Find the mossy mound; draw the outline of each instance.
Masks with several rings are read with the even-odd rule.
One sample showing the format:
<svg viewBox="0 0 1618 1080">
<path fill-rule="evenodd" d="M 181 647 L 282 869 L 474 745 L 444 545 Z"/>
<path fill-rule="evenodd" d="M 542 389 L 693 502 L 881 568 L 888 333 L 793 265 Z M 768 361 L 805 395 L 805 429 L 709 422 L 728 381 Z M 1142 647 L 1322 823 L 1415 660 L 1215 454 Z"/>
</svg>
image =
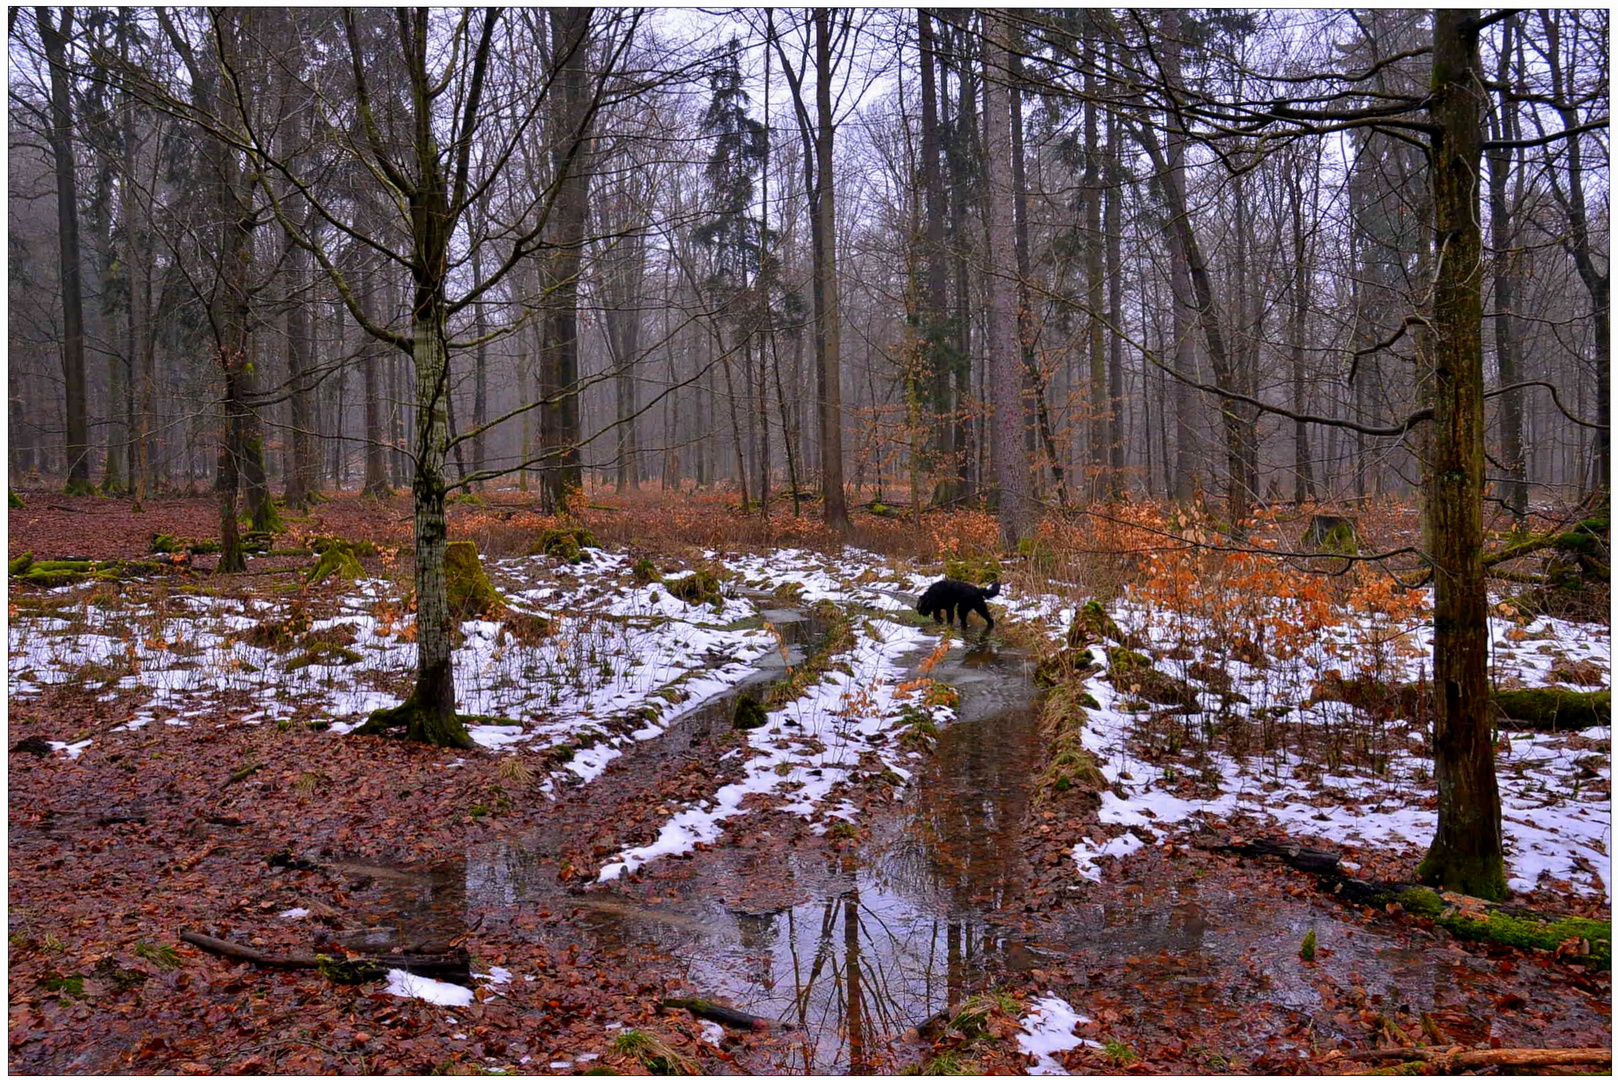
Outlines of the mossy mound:
<svg viewBox="0 0 1618 1080">
<path fill-rule="evenodd" d="M 333 535 L 310 536 L 306 542 L 307 549 L 317 554 L 323 554 L 334 548 L 345 548 L 359 558 L 374 557 L 378 552 L 375 544 L 368 540 L 351 540 Z"/>
<path fill-rule="evenodd" d="M 15 578 L 27 572 L 33 562 L 33 552 L 27 552 L 8 561 L 8 573 L 10 577 Z"/>
<path fill-rule="evenodd" d="M 8 487 L 8 507 L 11 509 L 20 509 L 25 507 L 24 500 Z"/>
<path fill-rule="evenodd" d="M 498 618 L 506 612 L 504 600 L 493 586 L 481 564 L 475 543 L 471 541 L 452 541 L 445 546 L 445 579 L 450 615 L 457 621 L 481 617 Z"/>
<path fill-rule="evenodd" d="M 1540 730 L 1577 730 L 1611 723 L 1610 690 L 1584 692 L 1550 688 L 1497 691 L 1492 698 L 1508 720 L 1500 726 L 1525 727 Z"/>
<path fill-rule="evenodd" d="M 188 552 L 192 554 L 205 554 L 218 553 L 222 546 L 218 538 L 205 538 L 187 537 L 158 533 L 153 536 L 151 544 L 151 552 L 169 554 L 181 552 Z M 245 535 L 242 540 L 244 550 L 252 550 L 248 546 L 248 539 Z"/>
<path fill-rule="evenodd" d="M 1109 651 L 1109 677 L 1116 687 L 1134 693 L 1144 701 L 1186 709 L 1200 708 L 1198 689 L 1185 680 L 1157 670 L 1147 656 L 1124 647 L 1117 647 Z"/>
<path fill-rule="evenodd" d="M 698 568 L 686 576 L 670 581 L 665 580 L 664 585 L 672 595 L 689 605 L 711 603 L 717 608 L 723 604 L 721 584 L 715 574 L 706 569 Z"/>
<path fill-rule="evenodd" d="M 763 727 L 767 722 L 766 708 L 757 700 L 746 696 L 738 698 L 734 712 L 732 726 L 734 730 L 751 730 Z"/>
<path fill-rule="evenodd" d="M 1067 634 L 1068 647 L 1077 648 L 1105 640 L 1122 641 L 1123 636 L 1117 625 L 1100 601 L 1092 599 L 1083 604 L 1076 612 L 1074 620 Z"/>
<path fill-rule="evenodd" d="M 1359 551 L 1359 537 L 1357 522 L 1354 518 L 1331 515 L 1315 515 L 1311 520 L 1303 538 L 1305 544 L 1319 552 L 1342 555 L 1357 555 Z"/>
<path fill-rule="evenodd" d="M 1001 568 L 998 560 L 987 556 L 965 557 L 947 559 L 945 563 L 945 577 L 985 586 L 1001 579 Z"/>
<path fill-rule="evenodd" d="M 559 558 L 571 564 L 578 564 L 589 558 L 584 549 L 599 547 L 592 533 L 586 528 L 575 526 L 548 529 L 542 532 L 530 551 L 529 555 L 543 555 Z"/>
<path fill-rule="evenodd" d="M 632 565 L 632 579 L 638 586 L 662 581 L 662 576 L 650 558 L 643 556 Z"/>
<path fill-rule="evenodd" d="M 145 573 L 155 573 L 162 569 L 160 563 L 139 561 L 99 561 L 87 559 L 64 559 L 33 561 L 30 553 L 8 563 L 12 580 L 40 588 L 55 588 L 92 580 L 113 581 Z"/>
<path fill-rule="evenodd" d="M 1040 658 L 1036 664 L 1034 675 L 1035 685 L 1041 688 L 1049 688 L 1071 679 L 1085 677 L 1097 669 L 1093 653 L 1087 648 L 1064 648 L 1055 653 Z"/>
<path fill-rule="evenodd" d="M 334 576 L 341 581 L 354 581 L 364 576 L 365 571 L 356 554 L 354 547 L 347 542 L 335 540 L 318 550 L 319 556 L 315 565 L 305 577 L 306 583 L 315 584 Z"/>
</svg>

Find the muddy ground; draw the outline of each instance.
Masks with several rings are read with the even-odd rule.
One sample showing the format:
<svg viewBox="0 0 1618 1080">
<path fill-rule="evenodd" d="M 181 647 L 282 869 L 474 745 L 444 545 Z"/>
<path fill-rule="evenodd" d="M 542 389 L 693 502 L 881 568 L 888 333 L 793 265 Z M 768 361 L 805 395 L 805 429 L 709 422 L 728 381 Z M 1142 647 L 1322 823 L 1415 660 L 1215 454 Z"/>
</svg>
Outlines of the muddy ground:
<svg viewBox="0 0 1618 1080">
<path fill-rule="evenodd" d="M 1007 1022 L 1019 1008 L 1052 993 L 1089 1019 L 1076 1032 L 1093 1043 L 1054 1056 L 1071 1073 L 1362 1072 L 1354 1053 L 1397 1045 L 1610 1046 L 1610 978 L 1542 953 L 1468 944 L 1409 914 L 1354 909 L 1320 895 L 1306 874 L 1185 844 L 1145 849 L 1086 883 L 1072 874 L 1067 853 L 1086 826 L 1083 801 L 1033 802 L 1029 783 L 1039 764 L 1027 655 L 1003 638 L 990 638 L 934 675 L 962 689 L 961 720 L 942 732 L 910 785 L 869 784 L 855 793 L 858 827 L 815 833 L 803 819 L 764 810 L 729 819 L 720 840 L 605 886 L 593 881 L 607 855 L 654 837 L 671 804 L 701 796 L 735 769 L 725 702 L 696 712 L 551 802 L 499 753 L 443 751 L 292 726 L 151 726 L 113 734 L 132 706 L 66 684 L 11 708 L 9 744 L 31 735 L 64 742 L 99 735 L 80 757 L 9 755 L 9 1068 L 16 1073 L 575 1073 L 669 1069 L 724 1073 L 1029 1069 Z M 179 940 L 182 930 L 236 940 L 275 955 L 307 950 L 369 926 L 390 940 L 466 949 L 478 974 L 475 1003 L 456 1008 L 384 993 L 384 984 L 338 985 L 316 970 L 274 971 L 209 954 Z M 152 532 L 209 534 L 210 500 L 163 500 L 136 518 L 123 503 L 40 495 L 11 515 L 10 552 L 107 558 L 141 555 Z M 408 505 L 340 498 L 300 529 L 399 542 L 408 535 Z M 665 996 L 713 997 L 771 1021 L 773 1030 L 722 1033 L 682 1010 L 658 1010 Z M 928 1016 L 988 989 L 1001 991 L 981 1032 L 925 1028 Z M 516 527 L 486 507 L 467 507 L 461 532 Z M 1361 864 L 1407 878 L 1414 867 L 1377 865 L 1375 852 L 1357 852 Z M 1298 955 L 1309 930 L 1319 943 L 1313 962 Z"/>
</svg>

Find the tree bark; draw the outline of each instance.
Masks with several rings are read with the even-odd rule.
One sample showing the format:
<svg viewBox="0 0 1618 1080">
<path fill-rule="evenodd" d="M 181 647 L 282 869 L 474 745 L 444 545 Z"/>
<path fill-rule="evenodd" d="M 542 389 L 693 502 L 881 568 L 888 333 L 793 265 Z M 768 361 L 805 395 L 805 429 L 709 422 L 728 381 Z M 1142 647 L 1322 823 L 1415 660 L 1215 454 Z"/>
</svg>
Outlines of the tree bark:
<svg viewBox="0 0 1618 1080">
<path fill-rule="evenodd" d="M 1304 179 L 1305 161 L 1300 155 L 1293 163 L 1291 190 L 1291 211 L 1293 274 L 1291 286 L 1292 304 L 1289 332 L 1291 349 L 1291 394 L 1293 412 L 1302 414 L 1305 410 L 1307 384 L 1305 358 L 1307 320 L 1311 267 L 1307 257 L 1307 237 L 1303 226 Z M 1302 420 L 1294 422 L 1294 504 L 1301 504 L 1316 497 L 1309 446 L 1308 427 Z"/>
<path fill-rule="evenodd" d="M 540 445 L 544 459 L 541 476 L 542 507 L 546 513 L 564 513 L 570 495 L 583 488 L 579 456 L 578 289 L 590 179 L 583 149 L 589 137 L 583 77 L 588 56 L 587 40 L 593 8 L 552 8 L 549 12 L 555 73 L 551 90 L 554 102 L 548 133 L 552 156 L 552 182 L 558 187 L 547 228 L 550 257 L 546 265 L 544 335 L 539 391 L 547 403 L 540 410 Z"/>
<path fill-rule="evenodd" d="M 1489 200 L 1495 315 L 1492 323 L 1499 385 L 1508 386 L 1520 380 L 1518 346 L 1513 324 L 1513 308 L 1516 301 L 1516 262 L 1514 229 L 1508 199 L 1508 182 L 1511 172 L 1512 150 L 1500 148 L 1489 155 Z M 1501 490 L 1505 505 L 1519 522 L 1526 518 L 1527 500 L 1522 439 L 1522 399 L 1519 392 L 1502 396 L 1499 406 L 1500 436 L 1500 459 L 1507 475 Z M 1508 93 L 1501 93 L 1493 123 L 1492 140 L 1501 141 L 1518 139 L 1517 106 Z M 1504 20 L 1496 79 L 1502 86 L 1508 86 L 1516 16 Z"/>
<path fill-rule="evenodd" d="M 933 500 L 941 503 L 953 497 L 955 452 L 951 376 L 954 359 L 951 355 L 948 304 L 948 264 L 945 243 L 945 219 L 948 207 L 940 164 L 941 144 L 936 71 L 936 44 L 931 17 L 926 10 L 917 9 L 920 48 L 921 108 L 921 180 L 925 202 L 925 289 L 923 293 L 922 336 L 933 424 L 931 447 L 932 469 L 938 475 Z"/>
<path fill-rule="evenodd" d="M 38 26 L 50 69 L 51 123 L 49 136 L 56 178 L 58 244 L 63 319 L 62 358 L 65 393 L 65 425 L 66 489 L 68 494 L 84 494 L 92 491 L 90 480 L 80 249 L 78 227 L 76 167 L 73 145 L 73 117 L 71 99 L 71 75 L 66 62 L 66 42 L 72 31 L 72 8 L 62 8 L 60 26 L 53 23 L 48 6 L 35 8 Z"/>
<path fill-rule="evenodd" d="M 1431 178 L 1438 257 L 1433 306 L 1434 434 L 1426 497 L 1431 525 L 1435 579 L 1433 663 L 1435 693 L 1434 770 L 1438 788 L 1438 829 L 1418 874 L 1426 881 L 1490 900 L 1506 896 L 1500 806 L 1488 709 L 1488 614 L 1483 565 L 1481 505 L 1484 480 L 1481 255 L 1478 179 L 1482 166 L 1480 108 L 1483 92 L 1478 63 L 1477 10 L 1434 10 L 1432 97 L 1428 113 L 1437 130 L 1433 136 Z"/>
<path fill-rule="evenodd" d="M 816 81 L 816 123 L 814 145 L 816 164 L 815 234 L 816 332 L 822 494 L 824 503 L 824 521 L 836 531 L 845 534 L 849 528 L 843 481 L 839 279 L 837 275 L 835 183 L 833 160 L 835 128 L 831 102 L 833 9 L 819 8 L 814 9 Z"/>
<path fill-rule="evenodd" d="M 1171 220 L 1168 227 L 1170 242 L 1170 277 L 1172 297 L 1173 367 L 1179 378 L 1175 379 L 1172 392 L 1175 418 L 1175 454 L 1170 487 L 1174 501 L 1185 503 L 1193 499 L 1200 456 L 1194 418 L 1195 405 L 1189 382 L 1197 379 L 1191 312 L 1194 302 L 1187 263 L 1175 239 L 1178 235 L 1178 223 Z M 1164 10 L 1161 22 L 1163 45 L 1163 70 L 1165 78 L 1175 84 L 1179 83 L 1181 50 L 1179 13 L 1171 8 Z M 1184 187 L 1184 134 L 1172 123 L 1167 125 L 1166 168 L 1176 175 L 1175 185 L 1182 191 Z"/>
<path fill-rule="evenodd" d="M 1092 36 L 1085 49 L 1085 92 L 1084 115 L 1085 164 L 1081 184 L 1084 212 L 1087 331 L 1090 478 L 1086 486 L 1090 500 L 1097 500 L 1107 488 L 1106 475 L 1111 437 L 1107 405 L 1109 390 L 1106 365 L 1104 313 L 1104 243 L 1102 235 L 1102 213 L 1101 154 L 1097 96 L 1098 47 Z"/>
<path fill-rule="evenodd" d="M 1029 491 L 1029 471 L 1022 438 L 1027 422 L 1014 301 L 1014 265 L 1007 258 L 1014 250 L 1012 154 L 1010 131 L 1012 117 L 1009 88 L 1009 32 L 1004 16 L 996 11 L 983 12 L 985 88 L 984 125 L 988 197 L 986 201 L 988 312 L 988 359 L 992 410 L 993 465 L 998 493 L 998 516 L 1002 543 L 1007 551 L 1016 551 L 1021 540 L 1032 532 L 1035 514 Z"/>
</svg>

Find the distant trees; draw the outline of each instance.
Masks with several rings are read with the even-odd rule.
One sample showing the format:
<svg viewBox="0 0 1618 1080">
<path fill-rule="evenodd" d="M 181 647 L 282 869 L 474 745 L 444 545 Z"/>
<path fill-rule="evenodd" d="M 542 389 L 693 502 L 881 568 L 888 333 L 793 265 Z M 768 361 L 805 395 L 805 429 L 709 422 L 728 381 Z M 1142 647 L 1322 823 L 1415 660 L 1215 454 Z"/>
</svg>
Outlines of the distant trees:
<svg viewBox="0 0 1618 1080">
<path fill-rule="evenodd" d="M 928 503 L 956 506 L 993 493 L 991 288 L 989 101 L 1008 89 L 1013 306 L 1033 498 L 1060 506 L 1076 469 L 1085 501 L 1164 491 L 1180 501 L 1217 492 L 1227 528 L 1275 497 L 1366 498 L 1419 485 L 1420 430 L 1383 434 L 1428 391 L 1417 375 L 1434 268 L 1425 153 L 1393 105 L 1416 96 L 1430 76 L 1430 16 L 1416 12 L 1323 13 L 1305 35 L 1289 13 L 851 13 L 812 9 L 729 19 L 736 93 L 752 96 L 751 122 L 775 128 L 738 213 L 772 230 L 756 247 L 774 314 L 710 354 L 709 292 L 677 252 L 705 222 L 703 106 L 672 95 L 654 110 L 614 109 L 606 99 L 698 83 L 712 70 L 709 41 L 652 34 L 602 97 L 604 44 L 578 10 L 499 15 L 484 111 L 509 161 L 471 152 L 475 198 L 450 230 L 447 273 L 452 364 L 444 410 L 451 478 L 538 477 L 542 505 L 559 510 L 593 469 L 632 487 L 625 459 L 658 460 L 665 482 L 732 483 L 753 503 L 792 472 L 817 483 L 832 520 L 853 488 L 905 473 Z M 353 80 L 347 33 L 333 11 L 229 13 L 86 8 L 14 18 L 13 137 L 21 168 L 72 169 L 74 194 L 52 219 L 14 198 L 16 278 L 46 286 L 21 298 L 14 330 L 13 456 L 117 491 L 240 476 L 238 502 L 266 525 L 273 484 L 296 509 L 326 485 L 382 491 L 405 480 L 405 428 L 417 420 L 402 347 L 361 329 L 352 305 L 406 339 L 409 304 L 392 181 L 374 171 L 363 120 L 338 91 Z M 1492 396 L 1487 431 L 1497 497 L 1521 516 L 1554 491 L 1589 491 L 1605 473 L 1606 298 L 1603 11 L 1502 16 L 1483 37 L 1488 136 L 1488 385 L 1553 385 L 1578 425 L 1542 390 Z M 355 17 L 376 121 L 406 154 L 412 99 L 394 18 Z M 245 290 L 247 332 L 240 368 L 198 365 L 200 339 L 218 359 L 226 301 Z M 1331 101 L 1375 114 L 1317 137 L 1273 139 L 1260 127 L 1327 111 Z M 287 243 L 275 207 L 359 290 L 346 297 L 309 246 Z M 429 100 L 430 134 L 441 151 L 456 124 L 446 91 Z M 220 167 L 239 169 L 237 233 L 227 226 Z M 725 422 L 693 430 L 676 403 L 707 402 Z M 1006 32 L 1006 70 L 986 62 L 990 23 Z M 209 459 L 214 432 L 240 428 L 229 462 Z M 890 175 L 915 215 L 886 216 Z M 249 163 L 249 144 L 286 170 Z M 236 234 L 234 265 L 219 246 Z"/>
</svg>

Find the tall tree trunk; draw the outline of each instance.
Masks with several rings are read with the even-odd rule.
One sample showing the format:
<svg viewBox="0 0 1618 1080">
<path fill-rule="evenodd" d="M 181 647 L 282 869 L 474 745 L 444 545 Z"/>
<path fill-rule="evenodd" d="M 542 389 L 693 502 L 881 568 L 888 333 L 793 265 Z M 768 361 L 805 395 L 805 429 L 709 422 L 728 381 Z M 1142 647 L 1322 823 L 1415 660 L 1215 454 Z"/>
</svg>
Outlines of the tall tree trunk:
<svg viewBox="0 0 1618 1080">
<path fill-rule="evenodd" d="M 1583 151 L 1579 135 L 1567 137 L 1565 166 L 1567 190 L 1564 194 L 1553 173 L 1551 179 L 1552 187 L 1567 216 L 1568 238 L 1564 243 L 1589 294 L 1594 325 L 1594 348 L 1595 402 L 1599 427 L 1596 431 L 1595 477 L 1597 485 L 1610 485 L 1611 468 L 1609 419 L 1610 409 L 1610 262 L 1605 273 L 1597 269 L 1596 260 L 1602 256 L 1592 247 L 1584 186 Z M 1570 84 L 1565 86 L 1564 57 L 1560 39 L 1560 14 L 1542 10 L 1540 15 L 1546 36 L 1553 97 L 1565 131 L 1580 126 L 1579 112 L 1568 100 L 1576 95 Z"/>
<path fill-rule="evenodd" d="M 474 306 L 474 334 L 477 340 L 474 355 L 474 384 L 472 452 L 472 468 L 474 473 L 483 473 L 487 463 L 486 428 L 488 421 L 487 397 L 488 393 L 488 343 L 485 339 L 489 333 L 484 301 L 480 299 Z M 475 288 L 481 288 L 483 282 L 482 245 L 473 247 L 472 264 Z M 482 491 L 484 482 L 480 480 L 475 487 Z"/>
<path fill-rule="evenodd" d="M 1516 268 L 1515 237 L 1508 196 L 1512 151 L 1506 148 L 1493 151 L 1489 157 L 1489 201 L 1495 314 L 1493 326 L 1499 386 L 1508 386 L 1520 380 L 1517 338 L 1512 324 L 1516 293 Z M 1500 459 L 1507 475 L 1502 487 L 1503 502 L 1520 523 L 1526 516 L 1527 500 L 1522 441 L 1522 397 L 1520 391 L 1502 395 L 1499 406 L 1501 436 Z M 1517 107 L 1509 92 L 1501 92 L 1491 138 L 1496 141 L 1518 139 Z M 1496 78 L 1501 87 L 1510 87 L 1515 14 L 1502 22 L 1502 36 Z"/>
<path fill-rule="evenodd" d="M 1108 288 L 1108 351 L 1109 493 L 1115 500 L 1124 494 L 1126 458 L 1124 433 L 1122 429 L 1124 410 L 1123 359 L 1123 276 L 1121 263 L 1122 197 L 1121 169 L 1119 160 L 1121 123 L 1116 110 L 1109 110 L 1107 122 L 1107 146 L 1104 163 L 1105 175 L 1105 200 L 1103 220 Z M 1107 51 L 1109 71 L 1114 63 L 1113 45 Z"/>
<path fill-rule="evenodd" d="M 1482 500 L 1484 480 L 1484 415 L 1482 345 L 1481 237 L 1478 178 L 1482 167 L 1480 105 L 1485 93 L 1479 68 L 1477 10 L 1434 10 L 1432 95 L 1428 112 L 1435 129 L 1430 161 L 1438 259 L 1433 304 L 1434 457 L 1427 473 L 1427 501 L 1432 533 L 1435 598 L 1433 622 L 1434 720 L 1434 772 L 1438 787 L 1438 830 L 1418 871 L 1423 880 L 1471 895 L 1497 900 L 1506 897 L 1499 794 L 1495 771 L 1487 672 L 1489 637 L 1487 600 L 1482 562 Z"/>
<path fill-rule="evenodd" d="M 934 418 L 931 445 L 931 467 L 937 478 L 933 500 L 941 504 L 958 495 L 953 469 L 956 452 L 952 414 L 956 408 L 951 395 L 952 354 L 948 309 L 948 259 L 945 243 L 945 220 L 948 208 L 940 164 L 941 144 L 936 71 L 936 46 L 931 16 L 925 10 L 917 9 L 920 50 L 922 111 L 921 146 L 921 180 L 925 202 L 925 288 L 923 292 L 922 337 L 925 364 L 929 375 L 929 406 Z"/>
<path fill-rule="evenodd" d="M 1087 487 L 1090 499 L 1096 500 L 1107 487 L 1106 475 L 1111 437 L 1107 408 L 1108 388 L 1103 318 L 1104 288 L 1102 220 L 1101 155 L 1098 117 L 1096 69 L 1099 49 L 1092 38 L 1085 48 L 1085 92 L 1084 115 L 1085 162 L 1081 186 L 1084 203 L 1085 269 L 1086 275 L 1088 382 L 1090 416 L 1089 431 L 1089 455 L 1090 481 Z"/>
<path fill-rule="evenodd" d="M 365 460 L 363 494 L 379 497 L 392 495 L 387 468 L 380 366 L 389 350 L 385 344 L 374 340 L 364 340 L 361 364 L 365 398 Z M 373 322 L 384 323 L 377 299 L 379 291 L 377 279 L 381 274 L 381 269 L 374 267 L 364 272 L 362 305 Z"/>
<path fill-rule="evenodd" d="M 1026 450 L 1036 461 L 1040 443 L 1044 448 L 1060 506 L 1068 506 L 1064 468 L 1054 440 L 1047 401 L 1045 375 L 1039 363 L 1034 341 L 1032 285 L 1033 274 L 1030 244 L 1022 102 L 1023 78 L 1020 56 L 1014 51 L 1010 56 L 1010 65 L 1012 121 L 1011 125 L 1017 283 L 1017 331 L 1025 391 L 1033 400 L 1033 425 L 1029 430 Z M 1015 44 L 1017 51 L 1023 47 L 1020 41 Z"/>
<path fill-rule="evenodd" d="M 1195 404 L 1188 381 L 1197 378 L 1191 316 L 1194 303 L 1187 264 L 1177 242 L 1179 223 L 1171 220 L 1168 229 L 1171 250 L 1170 267 L 1174 344 L 1173 367 L 1179 378 L 1175 379 L 1172 394 L 1174 406 L 1176 443 L 1171 485 L 1172 499 L 1182 503 L 1190 502 L 1197 487 L 1198 462 L 1200 457 L 1194 412 Z M 1170 7 L 1161 14 L 1162 66 L 1165 78 L 1176 85 L 1179 81 L 1182 44 L 1178 12 Z M 1166 123 L 1166 168 L 1176 176 L 1175 183 L 1182 191 L 1184 186 L 1185 136 L 1175 123 Z"/>
<path fill-rule="evenodd" d="M 310 379 L 313 353 L 313 335 L 310 288 L 310 256 L 302 249 L 295 246 L 288 253 L 286 274 L 290 302 L 286 322 L 286 355 L 289 382 L 290 430 L 287 437 L 290 449 L 290 465 L 285 480 L 283 500 L 290 509 L 302 510 L 311 503 L 318 485 L 318 452 L 315 442 L 317 407 Z M 305 221 L 312 224 L 312 216 Z"/>
<path fill-rule="evenodd" d="M 49 7 L 36 7 L 38 27 L 49 64 L 51 93 L 51 124 L 49 136 L 56 178 L 58 243 L 63 319 L 63 343 L 62 358 L 65 389 L 65 425 L 66 491 L 72 495 L 91 492 L 88 436 L 81 273 L 78 227 L 76 169 L 73 142 L 73 120 L 71 98 L 71 75 L 66 62 L 66 43 L 72 32 L 73 9 L 62 7 L 60 27 L 53 22 Z"/>
<path fill-rule="evenodd" d="M 998 492 L 998 517 L 1004 549 L 1015 552 L 1021 540 L 1031 534 L 1035 521 L 1034 505 L 1029 493 L 1029 470 L 1022 443 L 1027 414 L 1022 389 L 1022 368 L 1015 310 L 1014 263 L 1006 257 L 1014 251 L 1011 116 L 1008 60 L 1010 33 L 1005 17 L 999 11 L 985 11 L 984 17 L 984 133 L 988 197 L 986 201 L 988 305 L 988 366 L 992 409 L 993 464 Z"/>
<path fill-rule="evenodd" d="M 570 494 L 583 488 L 578 446 L 580 440 L 578 366 L 578 278 L 583 246 L 590 178 L 584 148 L 589 138 L 585 96 L 585 69 L 588 58 L 587 40 L 593 8 L 552 8 L 549 12 L 554 63 L 558 65 L 550 92 L 555 99 L 550 121 L 553 183 L 558 187 L 547 225 L 551 255 L 546 266 L 544 336 L 539 390 L 546 402 L 541 410 L 540 441 L 544 457 L 541 488 L 543 509 L 548 513 L 564 513 Z"/>
<path fill-rule="evenodd" d="M 105 453 L 100 491 L 119 495 L 126 489 L 124 469 L 128 436 L 124 426 L 130 356 L 122 349 L 121 318 L 127 305 L 128 289 L 125 283 L 128 267 L 118 261 L 113 232 L 112 202 L 117 152 L 111 114 L 103 105 L 105 89 L 99 86 L 86 103 L 83 114 L 98 131 L 90 142 L 95 151 L 95 177 L 89 210 L 99 288 L 98 335 L 106 374 Z"/>
<path fill-rule="evenodd" d="M 1305 359 L 1307 316 L 1311 267 L 1307 259 L 1307 239 L 1303 224 L 1304 178 L 1305 161 L 1300 156 L 1294 164 L 1291 187 L 1291 212 L 1293 269 L 1291 319 L 1289 329 L 1291 352 L 1291 408 L 1300 415 L 1305 410 L 1307 385 Z M 1294 502 L 1298 504 L 1316 498 L 1310 455 L 1307 424 L 1300 420 L 1294 422 Z"/>
<path fill-rule="evenodd" d="M 839 280 L 837 276 L 835 182 L 833 171 L 834 123 L 831 98 L 832 69 L 831 52 L 834 12 L 824 7 L 814 9 L 816 80 L 816 126 L 814 144 L 816 162 L 815 245 L 816 340 L 822 489 L 825 522 L 841 534 L 849 529 L 843 482 Z"/>
</svg>

